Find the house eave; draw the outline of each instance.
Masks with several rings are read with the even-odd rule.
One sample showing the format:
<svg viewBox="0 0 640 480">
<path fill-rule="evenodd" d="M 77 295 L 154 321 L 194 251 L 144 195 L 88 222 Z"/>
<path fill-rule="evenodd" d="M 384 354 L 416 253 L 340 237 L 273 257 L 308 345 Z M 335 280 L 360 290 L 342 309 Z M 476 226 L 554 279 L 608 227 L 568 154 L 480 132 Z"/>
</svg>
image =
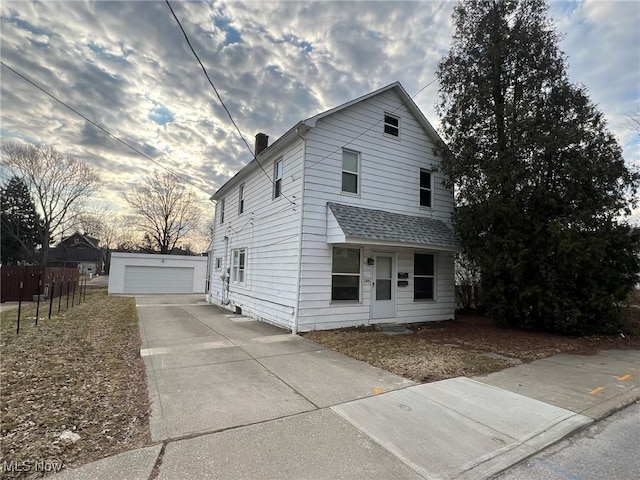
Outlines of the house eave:
<svg viewBox="0 0 640 480">
<path fill-rule="evenodd" d="M 328 238 L 326 243 L 333 245 L 355 245 L 397 249 L 398 248 L 405 248 L 435 251 L 452 252 L 454 253 L 459 251 L 458 247 L 440 245 L 409 242 L 400 242 L 394 241 L 376 240 L 354 237 L 346 237 L 338 238 L 338 236 L 334 236 L 333 238 Z"/>
<path fill-rule="evenodd" d="M 299 122 L 289 130 L 242 168 L 221 187 L 208 199 L 212 201 L 217 201 L 224 197 L 228 191 L 243 180 L 252 172 L 257 169 L 262 165 L 278 155 L 292 142 L 300 135 L 305 133 L 310 129 L 303 122 Z"/>
</svg>

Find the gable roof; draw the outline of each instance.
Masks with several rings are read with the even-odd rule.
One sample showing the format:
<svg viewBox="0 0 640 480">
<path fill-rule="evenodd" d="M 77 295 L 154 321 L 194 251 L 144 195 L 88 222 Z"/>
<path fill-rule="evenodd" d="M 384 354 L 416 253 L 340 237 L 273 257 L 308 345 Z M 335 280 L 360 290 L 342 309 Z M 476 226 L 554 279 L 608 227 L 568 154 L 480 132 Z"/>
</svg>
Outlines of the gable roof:
<svg viewBox="0 0 640 480">
<path fill-rule="evenodd" d="M 402 244 L 423 245 L 427 247 L 433 247 L 445 250 L 458 250 L 459 242 L 452 229 L 441 220 L 395 213 L 379 210 L 369 209 L 330 202 L 328 202 L 327 206 L 335 218 L 346 239 L 392 242 Z"/>
<path fill-rule="evenodd" d="M 71 242 L 72 239 L 77 238 L 82 244 L 87 245 L 94 249 L 100 249 L 99 245 L 100 241 L 97 238 L 82 234 L 80 232 L 76 232 L 71 235 L 67 237 L 63 237 L 60 242 L 59 246 L 72 246 L 77 244 Z"/>
<path fill-rule="evenodd" d="M 345 103 L 334 108 L 320 113 L 303 121 L 304 124 L 312 128 L 316 125 L 317 121 L 328 116 L 350 107 L 353 105 L 366 100 L 382 93 L 392 90 L 396 92 L 401 99 L 403 104 L 411 111 L 421 125 L 432 139 L 438 144 L 444 145 L 444 142 L 415 103 L 410 95 L 406 91 L 399 81 L 396 82 Z"/>
<path fill-rule="evenodd" d="M 412 113 L 423 128 L 436 144 L 444 146 L 444 142 L 429 122 L 410 96 L 398 81 L 345 103 L 310 117 L 297 123 L 290 129 L 240 170 L 211 196 L 209 200 L 219 200 L 227 190 L 245 176 L 245 174 L 254 169 L 259 167 L 259 161 L 272 155 L 278 152 L 299 134 L 304 133 L 310 129 L 315 127 L 318 121 L 324 118 L 382 93 L 393 90 L 397 93 L 403 103 Z"/>
</svg>

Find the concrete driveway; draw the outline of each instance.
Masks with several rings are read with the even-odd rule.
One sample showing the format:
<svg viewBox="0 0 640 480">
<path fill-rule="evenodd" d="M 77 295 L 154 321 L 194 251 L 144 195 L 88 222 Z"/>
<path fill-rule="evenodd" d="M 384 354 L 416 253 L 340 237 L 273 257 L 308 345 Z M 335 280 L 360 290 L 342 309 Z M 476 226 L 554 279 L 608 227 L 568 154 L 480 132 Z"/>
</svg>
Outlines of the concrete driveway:
<svg viewBox="0 0 640 480">
<path fill-rule="evenodd" d="M 300 337 L 207 304 L 199 295 L 136 297 L 143 341 L 141 353 L 146 363 L 153 412 L 149 423 L 154 444 L 63 472 L 54 478 L 62 480 L 125 478 L 171 480 L 176 478 L 211 479 L 335 480 L 340 479 L 471 479 L 488 478 L 627 404 L 640 400 L 640 351 L 604 352 L 592 357 L 560 355 L 473 379 L 463 377 L 419 385 L 334 352 Z"/>
<path fill-rule="evenodd" d="M 153 441 L 172 439 L 262 422 L 331 406 L 412 385 L 410 381 L 324 348 L 317 344 L 273 326 L 244 317 L 204 302 L 201 295 L 136 296 L 143 344 L 141 352 L 147 367 L 149 393 L 152 401 L 151 434 Z"/>
</svg>

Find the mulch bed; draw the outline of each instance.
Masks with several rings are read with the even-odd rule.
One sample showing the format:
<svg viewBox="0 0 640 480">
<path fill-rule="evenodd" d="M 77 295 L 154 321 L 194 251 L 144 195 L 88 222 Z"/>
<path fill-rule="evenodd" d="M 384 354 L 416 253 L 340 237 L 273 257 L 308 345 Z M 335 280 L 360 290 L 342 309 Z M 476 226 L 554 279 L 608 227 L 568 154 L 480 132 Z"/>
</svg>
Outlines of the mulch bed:
<svg viewBox="0 0 640 480">
<path fill-rule="evenodd" d="M 631 334 L 604 335 L 584 337 L 572 337 L 547 333 L 498 328 L 489 319 L 469 314 L 459 314 L 454 321 L 437 322 L 409 325 L 413 333 L 408 335 L 386 335 L 376 326 L 359 327 L 328 331 L 317 331 L 305 333 L 306 337 L 339 352 L 418 382 L 431 382 L 459 376 L 480 375 L 500 370 L 521 362 L 529 362 L 561 353 L 592 355 L 601 350 L 640 349 L 640 309 L 630 307 L 627 311 Z"/>
</svg>

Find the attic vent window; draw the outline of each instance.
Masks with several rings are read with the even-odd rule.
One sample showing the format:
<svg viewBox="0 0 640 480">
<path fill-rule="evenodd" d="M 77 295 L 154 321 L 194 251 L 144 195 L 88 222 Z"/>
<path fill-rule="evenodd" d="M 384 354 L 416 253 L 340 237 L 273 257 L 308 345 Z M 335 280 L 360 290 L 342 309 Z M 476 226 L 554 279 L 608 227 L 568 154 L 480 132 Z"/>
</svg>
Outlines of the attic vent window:
<svg viewBox="0 0 640 480">
<path fill-rule="evenodd" d="M 74 238 L 74 239 L 73 243 L 75 244 L 79 244 L 79 240 L 78 238 Z"/>
<path fill-rule="evenodd" d="M 400 118 L 386 113 L 384 115 L 384 134 L 392 136 L 399 137 L 399 124 Z"/>
</svg>

